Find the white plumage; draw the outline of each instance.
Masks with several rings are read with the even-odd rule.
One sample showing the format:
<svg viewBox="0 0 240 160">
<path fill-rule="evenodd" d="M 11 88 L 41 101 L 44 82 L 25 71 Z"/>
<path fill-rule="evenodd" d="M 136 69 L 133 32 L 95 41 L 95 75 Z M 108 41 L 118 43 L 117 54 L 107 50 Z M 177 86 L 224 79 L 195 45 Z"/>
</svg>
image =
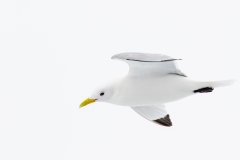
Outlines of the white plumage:
<svg viewBox="0 0 240 160">
<path fill-rule="evenodd" d="M 208 82 L 203 82 L 195 81 L 190 79 L 176 67 L 175 61 L 181 59 L 175 59 L 165 55 L 158 54 L 136 53 L 121 53 L 113 56 L 112 59 L 116 59 L 121 60 L 129 64 L 129 70 L 128 74 L 115 82 L 101 87 L 93 92 L 91 96 L 80 105 L 81 107 L 86 105 L 95 101 L 101 101 L 110 103 L 118 105 L 129 106 L 135 111 L 139 114 L 147 119 L 162 125 L 167 126 L 171 126 L 172 124 L 164 105 L 166 103 L 178 100 L 189 96 L 198 93 L 202 93 L 211 92 L 215 87 L 219 87 L 228 85 L 232 84 L 235 80 L 231 80 Z"/>
</svg>

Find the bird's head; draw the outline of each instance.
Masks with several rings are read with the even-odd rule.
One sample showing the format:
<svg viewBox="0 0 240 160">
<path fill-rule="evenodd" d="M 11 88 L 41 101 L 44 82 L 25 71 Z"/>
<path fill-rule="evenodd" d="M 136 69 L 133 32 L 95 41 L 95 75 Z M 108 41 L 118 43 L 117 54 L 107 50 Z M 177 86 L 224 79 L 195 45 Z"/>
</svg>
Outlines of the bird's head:
<svg viewBox="0 0 240 160">
<path fill-rule="evenodd" d="M 111 99 L 113 95 L 114 91 L 113 87 L 111 86 L 113 85 L 101 85 L 101 87 L 96 88 L 98 89 L 93 90 L 93 91 L 89 97 L 90 98 L 85 99 L 80 105 L 79 107 L 81 108 L 91 103 L 96 102 L 109 102 Z"/>
</svg>

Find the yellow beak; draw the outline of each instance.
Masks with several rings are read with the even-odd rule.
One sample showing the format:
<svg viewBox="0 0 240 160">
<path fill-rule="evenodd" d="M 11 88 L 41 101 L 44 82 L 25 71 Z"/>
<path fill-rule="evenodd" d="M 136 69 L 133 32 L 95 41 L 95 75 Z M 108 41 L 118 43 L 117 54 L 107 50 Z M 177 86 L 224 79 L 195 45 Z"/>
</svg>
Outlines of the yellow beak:
<svg viewBox="0 0 240 160">
<path fill-rule="evenodd" d="M 95 102 L 95 99 L 90 99 L 89 98 L 85 99 L 80 105 L 79 108 L 81 108 L 91 103 Z"/>
</svg>

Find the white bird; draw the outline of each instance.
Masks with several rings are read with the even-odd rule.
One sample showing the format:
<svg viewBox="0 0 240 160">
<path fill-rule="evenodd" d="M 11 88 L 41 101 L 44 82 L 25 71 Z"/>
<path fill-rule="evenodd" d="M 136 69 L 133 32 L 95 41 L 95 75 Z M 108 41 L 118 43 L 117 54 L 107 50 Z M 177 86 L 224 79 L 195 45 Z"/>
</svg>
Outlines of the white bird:
<svg viewBox="0 0 240 160">
<path fill-rule="evenodd" d="M 89 98 L 83 101 L 79 106 L 82 107 L 94 102 L 104 102 L 111 103 L 116 105 L 129 106 L 136 112 L 145 118 L 151 121 L 159 124 L 165 126 L 172 126 L 172 123 L 164 105 L 166 103 L 175 101 L 198 93 L 205 93 L 212 92 L 215 87 L 219 87 L 228 85 L 232 84 L 235 80 L 214 81 L 208 82 L 203 82 L 191 80 L 176 67 L 175 61 L 181 59 L 175 59 L 165 55 L 158 54 L 136 53 L 122 53 L 112 56 L 112 59 L 116 59 L 121 60 L 129 64 L 129 71 L 127 75 L 123 77 L 112 83 L 109 83 L 93 91 Z"/>
</svg>

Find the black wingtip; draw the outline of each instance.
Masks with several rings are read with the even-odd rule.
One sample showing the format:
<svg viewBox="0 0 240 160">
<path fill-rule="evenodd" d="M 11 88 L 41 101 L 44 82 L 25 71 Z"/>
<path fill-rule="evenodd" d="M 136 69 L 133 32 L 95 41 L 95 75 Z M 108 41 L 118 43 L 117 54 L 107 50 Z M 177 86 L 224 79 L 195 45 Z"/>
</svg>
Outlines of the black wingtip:
<svg viewBox="0 0 240 160">
<path fill-rule="evenodd" d="M 211 87 L 204 87 L 206 88 L 202 88 L 197 90 L 192 91 L 195 93 L 205 93 L 212 92 L 214 89 Z"/>
<path fill-rule="evenodd" d="M 169 114 L 168 114 L 163 118 L 158 119 L 156 120 L 152 120 L 155 122 L 161 125 L 168 127 L 172 126 L 172 124 Z"/>
</svg>

